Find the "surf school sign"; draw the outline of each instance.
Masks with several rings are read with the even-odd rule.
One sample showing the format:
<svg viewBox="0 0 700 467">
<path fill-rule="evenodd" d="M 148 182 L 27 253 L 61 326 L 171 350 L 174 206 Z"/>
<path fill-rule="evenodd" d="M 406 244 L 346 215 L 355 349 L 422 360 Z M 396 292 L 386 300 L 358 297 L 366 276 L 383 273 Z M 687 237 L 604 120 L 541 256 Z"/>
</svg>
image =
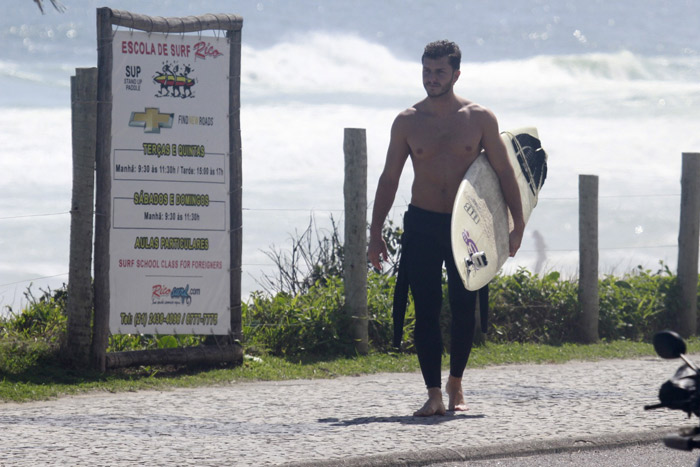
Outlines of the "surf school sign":
<svg viewBox="0 0 700 467">
<path fill-rule="evenodd" d="M 109 291 L 109 329 L 112 334 L 227 334 L 231 327 L 230 311 L 231 281 L 229 123 L 229 69 L 230 45 L 227 38 L 117 30 L 112 39 L 112 94 L 110 170 Z"/>
</svg>

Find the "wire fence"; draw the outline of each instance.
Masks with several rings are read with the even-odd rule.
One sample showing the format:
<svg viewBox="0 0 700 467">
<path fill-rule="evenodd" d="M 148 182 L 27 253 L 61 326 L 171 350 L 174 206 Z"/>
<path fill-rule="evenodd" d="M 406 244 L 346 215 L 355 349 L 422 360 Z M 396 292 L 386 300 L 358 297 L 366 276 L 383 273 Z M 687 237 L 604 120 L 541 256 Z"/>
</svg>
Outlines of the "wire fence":
<svg viewBox="0 0 700 467">
<path fill-rule="evenodd" d="M 337 213 L 342 216 L 345 210 L 341 208 L 298 208 L 290 207 L 276 208 L 254 207 L 243 207 L 243 212 L 268 212 L 273 213 L 286 212 L 309 213 L 312 217 L 317 213 L 325 213 L 332 214 Z M 599 199 L 604 200 L 621 199 L 619 200 L 640 199 L 680 198 L 680 193 L 663 193 L 661 194 L 634 194 L 612 195 L 599 195 Z M 658 244 L 634 245 L 624 245 L 608 247 L 599 247 L 603 251 L 619 251 L 640 249 L 645 250 L 678 248 L 677 244 L 660 243 Z M 27 214 L 0 217 L 0 221 L 8 221 L 22 219 L 61 216 L 68 216 L 71 211 L 58 211 L 58 212 Z M 67 272 L 30 278 L 7 283 L 0 284 L 0 287 L 4 287 L 65 276 L 69 276 Z M 570 202 L 579 200 L 577 196 L 566 196 L 552 197 L 539 197 L 539 201 L 552 202 Z M 570 253 L 578 251 L 578 248 L 546 248 L 546 252 L 559 253 Z M 264 263 L 243 263 L 242 267 L 270 267 L 275 265 L 271 261 Z M 524 253 L 536 253 L 542 250 L 533 248 L 520 249 Z M 407 204 L 393 205 L 393 211 L 407 207 Z M 371 214 L 371 205 L 368 210 Z"/>
</svg>

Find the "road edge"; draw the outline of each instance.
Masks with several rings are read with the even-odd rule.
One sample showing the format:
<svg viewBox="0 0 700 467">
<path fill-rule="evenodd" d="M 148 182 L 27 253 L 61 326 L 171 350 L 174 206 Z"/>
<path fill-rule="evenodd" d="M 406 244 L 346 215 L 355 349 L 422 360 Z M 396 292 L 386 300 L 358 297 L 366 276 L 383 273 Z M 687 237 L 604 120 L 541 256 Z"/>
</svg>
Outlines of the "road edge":
<svg viewBox="0 0 700 467">
<path fill-rule="evenodd" d="M 665 435 L 677 433 L 678 429 L 669 429 L 660 430 L 588 436 L 583 436 L 519 442 L 505 445 L 501 444 L 456 448 L 437 449 L 426 451 L 407 451 L 395 453 L 338 459 L 331 459 L 315 461 L 295 462 L 284 464 L 289 467 L 328 467 L 332 466 L 351 467 L 420 466 L 446 462 L 459 462 L 507 458 L 581 451 L 597 449 L 609 449 L 634 445 L 643 445 L 661 441 Z"/>
</svg>

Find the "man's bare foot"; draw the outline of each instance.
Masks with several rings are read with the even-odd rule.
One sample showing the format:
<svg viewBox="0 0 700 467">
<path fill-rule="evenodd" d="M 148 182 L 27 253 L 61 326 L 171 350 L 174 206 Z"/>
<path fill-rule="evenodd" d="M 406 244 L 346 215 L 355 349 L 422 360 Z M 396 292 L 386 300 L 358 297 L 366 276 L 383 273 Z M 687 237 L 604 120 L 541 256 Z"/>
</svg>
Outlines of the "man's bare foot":
<svg viewBox="0 0 700 467">
<path fill-rule="evenodd" d="M 420 409 L 412 415 L 419 417 L 426 417 L 436 415 L 445 415 L 446 411 L 442 398 L 442 393 L 440 388 L 428 388 L 428 399 L 421 409 Z"/>
<path fill-rule="evenodd" d="M 448 410 L 453 411 L 465 411 L 469 409 L 464 399 L 463 391 L 461 382 L 461 378 L 457 378 L 451 375 L 449 375 L 446 387 L 446 391 L 449 397 L 448 404 Z"/>
</svg>

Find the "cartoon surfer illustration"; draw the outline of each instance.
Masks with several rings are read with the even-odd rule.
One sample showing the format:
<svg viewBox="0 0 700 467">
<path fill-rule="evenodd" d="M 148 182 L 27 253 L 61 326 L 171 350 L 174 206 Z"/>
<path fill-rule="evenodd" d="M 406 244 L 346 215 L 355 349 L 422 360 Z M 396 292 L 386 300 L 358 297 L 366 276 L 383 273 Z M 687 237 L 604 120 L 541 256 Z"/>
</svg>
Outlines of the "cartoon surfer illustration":
<svg viewBox="0 0 700 467">
<path fill-rule="evenodd" d="M 185 86 L 181 96 L 183 99 L 192 96 L 192 86 L 194 85 L 194 81 L 189 78 L 189 74 L 194 71 L 189 65 L 185 65 L 184 70 L 182 76 L 184 79 Z M 192 85 L 186 85 L 190 80 Z"/>
<path fill-rule="evenodd" d="M 180 64 L 172 64 L 165 62 L 162 67 L 161 71 L 157 71 L 153 78 L 154 82 L 160 86 L 154 97 L 166 97 L 183 98 L 194 97 L 192 89 L 196 81 L 188 75 L 195 70 L 189 65 L 183 65 L 184 72 L 180 72 Z"/>
</svg>

